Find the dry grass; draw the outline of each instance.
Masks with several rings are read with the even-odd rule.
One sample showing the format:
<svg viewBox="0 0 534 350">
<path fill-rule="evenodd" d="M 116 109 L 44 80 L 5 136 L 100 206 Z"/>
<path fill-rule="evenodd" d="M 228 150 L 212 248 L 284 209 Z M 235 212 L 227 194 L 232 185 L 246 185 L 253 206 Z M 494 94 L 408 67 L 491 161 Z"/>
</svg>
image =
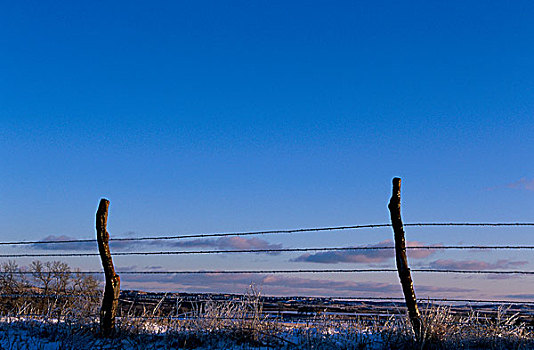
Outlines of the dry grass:
<svg viewBox="0 0 534 350">
<path fill-rule="evenodd" d="M 526 324 L 518 321 L 519 313 L 509 313 L 509 307 L 500 306 L 494 316 L 490 317 L 474 311 L 462 315 L 454 314 L 449 306 L 432 306 L 423 310 L 422 315 L 424 327 L 421 339 L 415 339 L 405 317 L 405 326 L 397 331 L 401 343 L 405 344 L 404 348 L 417 349 L 455 349 L 459 348 L 468 349 L 534 349 L 534 333 L 528 329 Z"/>
<path fill-rule="evenodd" d="M 290 324 L 268 318 L 264 315 L 259 292 L 252 287 L 243 298 L 232 303 L 217 301 L 210 301 L 200 304 L 187 315 L 159 315 L 159 303 L 151 310 L 146 310 L 141 317 L 127 314 L 118 318 L 116 336 L 111 339 L 98 338 L 98 320 L 85 318 L 72 312 L 70 317 L 63 317 L 60 321 L 51 312 L 33 321 L 19 313 L 14 313 L 0 321 L 0 345 L 7 349 L 88 349 L 97 348 L 120 349 L 327 349 L 528 349 L 534 348 L 534 334 L 518 321 L 518 316 L 502 306 L 492 318 L 473 311 L 463 315 L 456 315 L 451 308 L 443 306 L 429 307 L 423 310 L 424 329 L 421 339 L 415 339 L 406 317 L 391 317 L 385 321 L 376 319 L 343 321 L 321 313 L 307 324 Z M 45 341 L 52 342 L 55 347 L 42 347 Z"/>
</svg>

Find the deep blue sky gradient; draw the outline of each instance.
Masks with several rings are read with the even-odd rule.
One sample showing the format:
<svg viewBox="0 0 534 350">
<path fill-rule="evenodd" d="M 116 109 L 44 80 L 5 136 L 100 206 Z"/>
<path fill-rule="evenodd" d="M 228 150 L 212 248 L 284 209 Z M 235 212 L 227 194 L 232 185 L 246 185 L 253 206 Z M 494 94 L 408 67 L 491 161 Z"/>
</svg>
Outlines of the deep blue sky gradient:
<svg viewBox="0 0 534 350">
<path fill-rule="evenodd" d="M 417 2 L 297 1 L 165 2 L 157 1 L 72 2 L 4 1 L 0 11 L 0 196 L 2 240 L 37 239 L 53 234 L 84 238 L 93 236 L 93 215 L 100 197 L 111 199 L 110 230 L 115 236 L 242 230 L 386 222 L 391 177 L 402 176 L 405 221 L 534 221 L 534 185 L 510 186 L 519 179 L 530 185 L 534 177 L 534 68 L 534 4 L 529 1 L 500 2 L 494 1 L 421 1 Z M 427 242 L 532 243 L 531 231 L 512 230 L 499 232 L 471 233 L 434 231 L 432 238 L 414 231 L 415 239 Z M 311 240 L 280 238 L 285 245 L 326 244 L 330 241 L 316 236 Z M 355 243 L 376 243 L 379 239 L 370 233 Z M 346 236 L 339 244 L 355 244 Z"/>
</svg>

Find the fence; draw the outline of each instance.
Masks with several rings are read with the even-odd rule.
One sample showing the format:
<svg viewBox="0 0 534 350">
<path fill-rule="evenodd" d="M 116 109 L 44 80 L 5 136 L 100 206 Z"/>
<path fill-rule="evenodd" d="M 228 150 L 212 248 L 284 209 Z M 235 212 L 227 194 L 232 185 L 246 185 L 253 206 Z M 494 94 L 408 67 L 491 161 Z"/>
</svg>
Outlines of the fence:
<svg viewBox="0 0 534 350">
<path fill-rule="evenodd" d="M 424 222 L 403 224 L 400 215 L 400 179 L 393 179 L 393 193 L 389 206 L 392 223 L 344 226 L 320 227 L 279 230 L 190 234 L 128 238 L 110 238 L 106 230 L 108 201 L 102 199 L 97 214 L 97 239 L 69 239 L 49 241 L 22 241 L 0 242 L 0 246 L 49 245 L 58 245 L 72 243 L 98 243 L 99 253 L 36 253 L 0 254 L 0 258 L 69 257 L 80 257 L 101 256 L 106 278 L 106 287 L 100 316 L 103 335 L 108 335 L 112 332 L 119 296 L 120 275 L 188 275 L 211 274 L 263 274 L 346 273 L 350 274 L 365 273 L 398 273 L 405 297 L 404 297 L 414 331 L 417 336 L 422 326 L 410 272 L 441 274 L 467 274 L 514 275 L 529 276 L 534 275 L 534 271 L 528 270 L 442 269 L 409 269 L 405 251 L 423 250 L 534 250 L 534 245 L 428 245 L 405 246 L 404 227 L 534 227 L 534 222 L 502 222 L 498 223 L 484 222 L 475 223 L 469 222 Z M 303 234 L 305 233 L 384 228 L 392 227 L 395 235 L 395 245 L 348 247 L 276 248 L 260 249 L 231 249 L 115 252 L 114 256 L 168 256 L 220 254 L 273 253 L 292 252 L 328 252 L 333 251 L 344 252 L 394 250 L 398 268 L 305 269 L 217 270 L 174 270 L 160 271 L 148 270 L 115 272 L 107 241 L 120 242 L 160 241 L 247 236 Z M 430 298 L 425 300 L 429 302 L 499 303 L 504 304 L 534 305 L 534 300 L 502 300 Z M 100 295 L 50 294 L 37 292 L 32 294 L 1 293 L 0 298 L 15 298 L 24 297 L 61 299 L 65 298 L 102 297 Z M 393 297 L 332 297 L 333 299 L 390 301 L 404 299 Z M 13 275 L 33 275 L 33 271 L 9 271 Z M 101 274 L 101 271 L 75 271 L 81 275 Z M 0 275 L 6 275 L 7 271 L 1 271 Z"/>
</svg>

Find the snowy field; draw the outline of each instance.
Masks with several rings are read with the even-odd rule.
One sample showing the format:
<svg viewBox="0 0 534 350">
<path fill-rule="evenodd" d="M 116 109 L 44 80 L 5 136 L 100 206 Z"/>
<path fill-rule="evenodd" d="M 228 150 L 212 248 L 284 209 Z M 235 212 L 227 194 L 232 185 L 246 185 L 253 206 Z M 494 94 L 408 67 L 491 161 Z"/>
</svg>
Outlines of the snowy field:
<svg viewBox="0 0 534 350">
<path fill-rule="evenodd" d="M 468 349 L 534 349 L 534 337 L 532 331 L 525 327 L 513 324 L 513 318 L 505 318 L 488 323 L 488 320 L 477 319 L 475 315 L 453 322 L 446 309 L 438 309 L 424 315 L 427 326 L 423 341 L 416 342 L 410 329 L 402 318 L 393 318 L 389 321 L 371 322 L 366 321 L 342 322 L 326 318 L 316 320 L 308 324 L 289 324 L 258 318 L 246 318 L 225 319 L 213 317 L 184 320 L 159 318 L 155 320 L 132 318 L 118 318 L 117 323 L 117 331 L 114 337 L 107 339 L 99 337 L 99 326 L 96 319 L 76 320 L 60 320 L 52 318 L 4 317 L 0 319 L 0 349 L 35 349 L 48 350 L 71 349 L 250 349 L 441 349 L 463 348 Z"/>
<path fill-rule="evenodd" d="M 21 318 L 3 318 L 0 323 L 0 345 L 2 349 L 40 349 L 44 350 L 75 349 L 239 349 L 341 349 L 384 349 L 384 339 L 371 333 L 354 331 L 346 332 L 341 329 L 314 327 L 286 327 L 279 325 L 270 325 L 271 330 L 251 329 L 234 327 L 204 330 L 198 329 L 194 330 L 180 325 L 158 324 L 148 322 L 119 325 L 119 331 L 112 339 L 105 339 L 98 336 L 98 323 L 80 324 L 54 320 L 32 320 Z"/>
</svg>

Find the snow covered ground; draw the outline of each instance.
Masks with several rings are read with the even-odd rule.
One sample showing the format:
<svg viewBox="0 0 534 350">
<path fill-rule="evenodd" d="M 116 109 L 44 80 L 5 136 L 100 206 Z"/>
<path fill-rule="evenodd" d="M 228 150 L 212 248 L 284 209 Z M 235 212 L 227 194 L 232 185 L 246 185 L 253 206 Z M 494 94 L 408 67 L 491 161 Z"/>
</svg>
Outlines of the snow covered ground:
<svg viewBox="0 0 534 350">
<path fill-rule="evenodd" d="M 274 349 L 354 349 L 358 348 L 373 349 L 384 349 L 384 340 L 378 335 L 356 330 L 347 332 L 341 329 L 314 327 L 276 327 L 276 329 L 254 330 L 244 328 L 199 330 L 187 329 L 170 325 L 164 325 L 144 322 L 140 324 L 121 324 L 117 335 L 111 339 L 101 338 L 98 334 L 98 324 L 94 323 L 81 324 L 53 319 L 26 319 L 22 317 L 0 318 L 0 349 L 33 349 L 48 350 L 71 349 L 176 349 L 180 348 L 193 349 Z"/>
<path fill-rule="evenodd" d="M 472 349 L 534 349 L 534 334 L 527 328 L 512 325 L 498 324 L 485 326 L 465 323 L 463 326 L 441 323 L 435 318 L 428 328 L 424 340 L 418 343 L 414 342 L 411 332 L 405 323 L 392 319 L 390 323 L 342 323 L 326 319 L 310 325 L 289 325 L 278 322 L 259 320 L 250 322 L 237 319 L 228 321 L 199 319 L 185 322 L 181 320 L 157 320 L 118 319 L 116 335 L 110 339 L 101 338 L 98 334 L 99 326 L 96 320 L 82 322 L 75 320 L 60 320 L 48 318 L 4 317 L 0 320 L 0 350 L 35 349 L 39 350 L 92 349 L 200 349 L 229 349 L 233 350 L 258 349 L 368 349 L 376 350 L 395 348 L 399 349 L 422 348 L 426 345 L 433 349 L 467 348 Z M 447 316 L 442 313 L 435 317 Z"/>
</svg>

